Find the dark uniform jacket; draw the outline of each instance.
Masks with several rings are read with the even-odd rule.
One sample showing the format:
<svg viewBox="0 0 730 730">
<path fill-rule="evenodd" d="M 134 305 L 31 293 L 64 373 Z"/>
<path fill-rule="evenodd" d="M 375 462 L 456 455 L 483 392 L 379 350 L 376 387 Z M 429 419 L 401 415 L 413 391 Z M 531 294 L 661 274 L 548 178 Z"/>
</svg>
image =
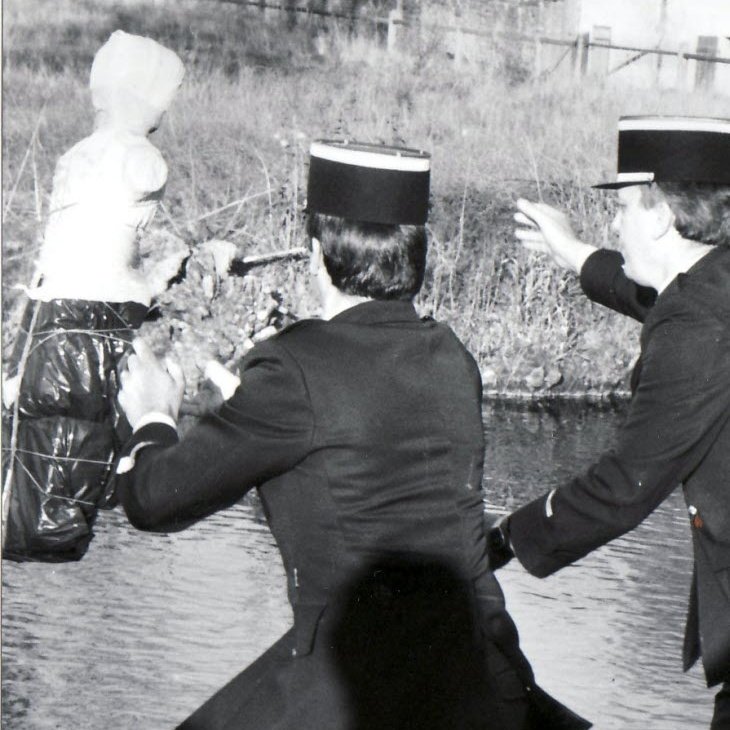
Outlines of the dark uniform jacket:
<svg viewBox="0 0 730 730">
<path fill-rule="evenodd" d="M 132 523 L 143 530 L 177 530 L 237 501 L 256 485 L 272 531 L 282 555 L 294 617 L 294 629 L 187 720 L 186 728 L 338 728 L 363 727 L 526 728 L 526 696 L 538 694 L 497 584 L 487 565 L 481 486 L 484 449 L 481 415 L 481 379 L 475 362 L 447 326 L 419 318 L 410 302 L 373 301 L 358 305 L 327 321 L 307 320 L 294 325 L 252 350 L 242 362 L 242 384 L 216 414 L 205 419 L 180 441 L 172 427 L 153 423 L 138 430 L 123 452 L 137 461 L 119 485 L 119 496 Z M 403 660 L 409 627 L 418 624 L 418 633 L 452 625 L 457 633 L 469 625 L 450 610 L 433 610 L 438 595 L 457 596 L 462 585 L 465 598 L 476 606 L 476 634 L 487 652 L 488 678 L 472 692 L 467 687 L 478 675 L 461 662 L 449 667 L 448 651 L 423 659 L 429 639 L 416 640 L 411 650 L 424 660 Z M 467 721 L 459 711 L 430 725 L 417 713 L 429 700 L 407 680 L 428 666 L 443 667 L 445 682 L 461 676 L 459 693 L 470 696 L 483 709 Z M 391 647 L 379 644 L 388 624 L 402 613 L 408 617 L 392 635 Z M 410 713 L 411 721 L 381 715 L 391 696 L 390 710 Z M 432 597 L 415 607 L 422 586 L 433 583 Z M 338 687 L 345 678 L 356 699 L 345 702 Z M 377 664 L 365 678 L 368 661 L 357 655 L 376 645 L 369 658 Z M 586 727 L 584 723 L 556 721 L 553 727 Z M 522 707 L 512 721 L 510 701 Z M 370 683 L 374 702 L 361 696 Z M 392 666 L 384 666 L 383 655 L 393 656 Z M 442 637 L 447 648 L 458 641 Z M 551 727 L 549 720 L 532 727 Z"/>
<path fill-rule="evenodd" d="M 581 273 L 582 286 L 592 299 L 644 321 L 641 336 L 641 356 L 632 381 L 635 387 L 628 415 L 615 449 L 607 453 L 581 477 L 516 511 L 510 520 L 511 539 L 517 557 L 530 572 L 540 577 L 547 576 L 638 525 L 680 484 L 684 491 L 693 538 L 695 567 L 684 653 L 685 669 L 692 665 L 701 652 L 709 686 L 730 679 L 730 249 L 718 246 L 675 280 L 654 300 L 652 291 L 634 285 L 622 272 L 620 254 L 602 250 L 589 257 Z"/>
</svg>

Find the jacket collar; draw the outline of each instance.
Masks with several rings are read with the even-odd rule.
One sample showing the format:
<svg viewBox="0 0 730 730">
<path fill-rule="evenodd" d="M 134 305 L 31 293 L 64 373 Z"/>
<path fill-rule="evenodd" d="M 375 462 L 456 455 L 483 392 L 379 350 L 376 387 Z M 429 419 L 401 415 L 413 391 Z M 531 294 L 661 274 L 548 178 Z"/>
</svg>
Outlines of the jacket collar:
<svg viewBox="0 0 730 730">
<path fill-rule="evenodd" d="M 683 292 L 694 283 L 694 280 L 701 280 L 707 276 L 706 271 L 710 271 L 718 266 L 723 257 L 728 255 L 730 251 L 727 247 L 720 245 L 716 245 L 706 254 L 696 262 L 685 272 L 679 273 L 665 288 L 659 295 L 653 308 L 651 309 L 656 310 L 657 306 L 671 300 L 676 296 Z"/>
<path fill-rule="evenodd" d="M 727 297 L 727 283 L 730 276 L 730 249 L 723 245 L 717 245 L 685 272 L 678 274 L 658 296 L 655 304 L 651 309 L 644 322 L 644 328 L 648 331 L 655 323 L 660 321 L 676 306 L 678 301 L 684 301 L 689 297 L 700 297 L 711 309 L 715 317 L 722 319 L 728 310 Z"/>
<path fill-rule="evenodd" d="M 716 259 L 721 258 L 728 254 L 728 247 L 721 245 L 715 245 L 712 249 L 703 256 L 689 269 L 685 272 L 679 274 L 676 278 L 677 283 L 680 290 L 684 287 L 691 276 L 699 274 L 701 275 L 705 269 L 711 269 L 716 267 L 717 263 Z"/>
<path fill-rule="evenodd" d="M 390 300 L 371 300 L 351 307 L 333 317 L 330 321 L 340 323 L 373 324 L 392 322 L 416 322 L 420 320 L 412 301 Z"/>
</svg>

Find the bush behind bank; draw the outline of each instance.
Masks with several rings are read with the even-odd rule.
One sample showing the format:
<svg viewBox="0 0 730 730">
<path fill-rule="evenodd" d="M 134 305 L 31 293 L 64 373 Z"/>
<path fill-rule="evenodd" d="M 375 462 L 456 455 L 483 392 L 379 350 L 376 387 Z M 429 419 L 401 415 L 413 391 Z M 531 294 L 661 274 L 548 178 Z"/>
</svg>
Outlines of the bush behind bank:
<svg viewBox="0 0 730 730">
<path fill-rule="evenodd" d="M 164 209 L 152 224 L 156 231 L 181 237 L 195 253 L 205 240 L 222 239 L 234 242 L 241 256 L 303 245 L 302 208 L 309 142 L 318 137 L 347 137 L 422 147 L 433 154 L 432 195 L 428 273 L 418 310 L 449 322 L 477 358 L 488 390 L 531 392 L 604 392 L 624 389 L 637 346 L 638 325 L 585 301 L 575 278 L 522 251 L 513 239 L 513 204 L 520 195 L 566 207 L 582 236 L 600 245 L 610 245 L 611 195 L 590 190 L 590 184 L 614 175 L 616 117 L 631 113 L 723 114 L 721 99 L 708 96 L 618 88 L 592 80 L 579 85 L 554 79 L 518 84 L 487 66 L 456 69 L 433 37 L 403 55 L 388 55 L 367 29 L 354 36 L 346 25 L 309 19 L 288 30 L 282 20 L 232 5 L 198 1 L 154 6 L 83 1 L 8 0 L 4 9 L 4 136 L 3 143 L 5 356 L 14 338 L 20 297 L 13 285 L 29 283 L 58 156 L 92 129 L 93 119 L 86 82 L 93 54 L 115 28 L 151 36 L 179 52 L 189 70 L 182 89 L 154 140 L 171 168 Z M 237 344 L 269 325 L 273 311 L 301 317 L 317 313 L 301 262 L 254 269 L 247 277 L 222 280 L 200 267 L 162 296 L 163 318 L 145 328 L 159 348 L 171 347 L 182 357 L 193 386 L 200 373 L 195 363 L 210 354 L 230 363 L 242 352 Z M 218 208 L 243 197 L 245 202 L 211 215 Z"/>
</svg>

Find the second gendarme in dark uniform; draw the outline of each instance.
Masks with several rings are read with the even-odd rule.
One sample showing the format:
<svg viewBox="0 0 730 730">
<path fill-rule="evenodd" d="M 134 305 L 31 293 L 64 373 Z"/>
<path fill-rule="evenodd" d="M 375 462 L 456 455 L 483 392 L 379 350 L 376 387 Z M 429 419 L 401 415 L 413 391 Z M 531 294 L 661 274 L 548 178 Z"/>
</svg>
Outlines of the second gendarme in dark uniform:
<svg viewBox="0 0 730 730">
<path fill-rule="evenodd" d="M 312 146 L 308 198 L 313 274 L 323 305 L 324 319 L 302 321 L 254 348 L 242 362 L 240 386 L 218 411 L 179 440 L 175 429 L 143 411 L 175 411 L 157 395 L 159 387 L 141 398 L 156 366 L 143 351 L 130 364 L 120 400 L 137 431 L 125 450 L 119 494 L 131 522 L 144 530 L 178 530 L 238 500 L 252 487 L 257 487 L 285 566 L 294 618 L 294 628 L 183 723 L 182 728 L 328 730 L 411 728 L 521 730 L 529 728 L 579 728 L 589 726 L 536 687 L 496 581 L 488 568 L 481 493 L 483 454 L 480 375 L 473 359 L 447 325 L 418 318 L 412 302 L 425 273 L 429 156 L 414 151 L 338 143 L 316 143 Z"/>
<path fill-rule="evenodd" d="M 619 210 L 614 224 L 622 251 L 595 251 L 581 267 L 581 282 L 590 298 L 643 321 L 641 356 L 632 378 L 633 399 L 616 447 L 601 458 L 586 473 L 515 512 L 507 522 L 510 542 L 518 559 L 534 575 L 545 577 L 636 526 L 676 488 L 683 488 L 693 540 L 695 565 L 684 649 L 685 669 L 702 656 L 708 685 L 724 684 L 716 700 L 713 728 L 730 728 L 730 120 L 650 117 L 626 118 L 619 121 L 619 181 L 602 187 L 619 187 Z"/>
</svg>

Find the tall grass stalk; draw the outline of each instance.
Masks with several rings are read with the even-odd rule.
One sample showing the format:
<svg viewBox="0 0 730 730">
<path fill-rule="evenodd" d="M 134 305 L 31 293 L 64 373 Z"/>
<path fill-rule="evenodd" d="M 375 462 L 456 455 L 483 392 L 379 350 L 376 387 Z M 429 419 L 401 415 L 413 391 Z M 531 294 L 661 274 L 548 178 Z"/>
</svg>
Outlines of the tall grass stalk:
<svg viewBox="0 0 730 730">
<path fill-rule="evenodd" d="M 589 186 L 614 174 L 616 118 L 631 113 L 685 113 L 729 116 L 725 99 L 700 93 L 621 88 L 595 78 L 581 85 L 557 76 L 520 84 L 504 73 L 505 64 L 456 68 L 446 57 L 443 40 L 434 35 L 407 52 L 389 55 L 367 32 L 353 37 L 345 24 L 324 24 L 315 17 L 288 31 L 282 21 L 234 5 L 195 2 L 150 6 L 146 3 L 118 5 L 97 0 L 6 0 L 3 49 L 5 114 L 2 165 L 5 190 L 3 309 L 7 344 L 12 343 L 17 294 L 12 285 L 27 280 L 35 257 L 36 216 L 50 190 L 54 165 L 60 154 L 92 129 L 92 113 L 86 84 L 92 55 L 116 27 L 154 37 L 179 52 L 188 69 L 184 85 L 154 141 L 168 161 L 170 176 L 163 212 L 153 225 L 196 245 L 215 237 L 235 241 L 241 257 L 302 245 L 301 211 L 309 141 L 320 137 L 342 137 L 416 146 L 432 152 L 432 202 L 428 272 L 418 305 L 423 313 L 448 321 L 478 359 L 488 390 L 598 392 L 623 389 L 637 348 L 637 325 L 585 301 L 574 278 L 523 252 L 514 240 L 512 216 L 516 197 L 540 199 L 568 210 L 581 237 L 608 246 L 612 197 Z M 304 317 L 315 311 L 302 264 L 279 264 L 216 288 L 210 302 L 193 301 L 192 282 L 171 291 L 164 297 L 165 330 L 176 333 L 168 345 L 179 350 L 202 348 L 226 360 L 246 327 L 231 322 L 254 311 L 268 291 L 275 291 L 289 309 Z M 30 161 L 34 179 L 23 173 Z"/>
<path fill-rule="evenodd" d="M 24 171 L 29 158 L 32 158 L 34 189 L 36 196 L 36 203 L 37 217 L 40 222 L 40 217 L 38 201 L 38 173 L 35 158 L 36 143 L 38 131 L 42 120 L 45 104 L 39 112 L 27 147 L 24 154 L 13 185 L 6 199 L 6 203 L 3 212 L 3 223 L 12 208 L 12 204 Z"/>
</svg>

